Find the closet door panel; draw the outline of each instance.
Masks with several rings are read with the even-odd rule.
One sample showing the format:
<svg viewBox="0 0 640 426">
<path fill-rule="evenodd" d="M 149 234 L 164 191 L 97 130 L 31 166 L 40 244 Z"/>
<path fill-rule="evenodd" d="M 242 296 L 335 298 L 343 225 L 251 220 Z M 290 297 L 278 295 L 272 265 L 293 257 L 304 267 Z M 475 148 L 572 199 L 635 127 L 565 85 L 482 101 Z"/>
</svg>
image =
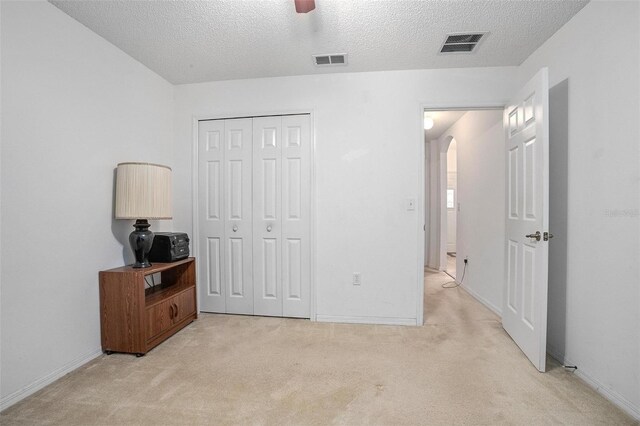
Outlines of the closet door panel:
<svg viewBox="0 0 640 426">
<path fill-rule="evenodd" d="M 221 248 L 221 242 L 224 238 L 224 219 L 223 215 L 224 203 L 223 195 L 224 189 L 224 120 L 213 120 L 199 122 L 198 131 L 198 201 L 199 233 L 195 243 L 199 247 L 198 272 L 201 310 L 207 312 L 225 312 L 225 288 L 222 284 L 223 275 L 222 268 L 225 262 L 225 253 Z"/>
<path fill-rule="evenodd" d="M 225 242 L 224 246 L 225 267 L 224 276 L 226 312 L 237 314 L 253 314 L 252 227 L 252 119 L 225 119 L 224 146 L 225 150 L 224 169 L 225 180 L 224 193 L 224 234 Z"/>
<path fill-rule="evenodd" d="M 275 316 L 282 316 L 282 280 L 281 209 L 282 192 L 281 187 L 281 145 L 282 139 L 281 135 L 282 117 L 260 117 L 253 119 L 253 265 L 254 287 L 254 311 L 256 315 Z"/>
<path fill-rule="evenodd" d="M 282 240 L 283 262 L 282 266 L 283 316 L 309 318 L 310 312 L 310 160 L 311 149 L 310 115 L 282 116 Z"/>
</svg>

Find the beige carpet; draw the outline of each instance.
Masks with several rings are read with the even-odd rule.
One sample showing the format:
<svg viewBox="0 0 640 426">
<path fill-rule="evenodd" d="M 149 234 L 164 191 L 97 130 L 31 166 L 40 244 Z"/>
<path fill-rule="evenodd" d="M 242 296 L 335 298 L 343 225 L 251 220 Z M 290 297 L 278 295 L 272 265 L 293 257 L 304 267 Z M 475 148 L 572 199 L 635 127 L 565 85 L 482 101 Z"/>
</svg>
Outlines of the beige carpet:
<svg viewBox="0 0 640 426">
<path fill-rule="evenodd" d="M 631 419 L 570 373 L 553 362 L 547 374 L 538 373 L 501 328 L 498 318 L 460 289 L 441 289 L 440 284 L 450 278 L 445 273 L 427 273 L 425 327 L 376 326 L 315 323 L 302 320 L 202 314 L 198 321 L 142 358 L 126 355 L 102 356 L 0 414 L 0 424 L 114 425 L 119 424 L 275 424 L 311 425 L 340 424 L 351 425 L 370 424 L 387 425 L 410 424 L 636 424 Z"/>
<path fill-rule="evenodd" d="M 446 264 L 446 273 L 447 273 L 451 276 L 457 278 L 456 263 L 456 256 L 453 256 L 449 254 L 447 254 L 446 259 L 447 263 Z"/>
</svg>

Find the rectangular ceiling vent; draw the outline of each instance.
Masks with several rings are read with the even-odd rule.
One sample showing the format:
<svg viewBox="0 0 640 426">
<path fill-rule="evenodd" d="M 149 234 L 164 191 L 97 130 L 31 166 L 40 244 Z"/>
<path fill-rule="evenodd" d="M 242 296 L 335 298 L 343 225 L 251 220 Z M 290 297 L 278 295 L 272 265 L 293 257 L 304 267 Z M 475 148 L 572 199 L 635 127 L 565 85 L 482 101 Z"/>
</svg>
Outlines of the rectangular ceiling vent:
<svg viewBox="0 0 640 426">
<path fill-rule="evenodd" d="M 314 64 L 317 66 L 326 66 L 347 65 L 347 54 L 341 53 L 343 54 L 331 54 L 317 55 L 313 55 Z"/>
<path fill-rule="evenodd" d="M 447 36 L 441 48 L 440 53 L 472 53 L 476 47 L 487 33 L 485 32 L 475 32 L 473 33 L 467 33 L 463 34 L 459 33 L 446 35 Z"/>
</svg>

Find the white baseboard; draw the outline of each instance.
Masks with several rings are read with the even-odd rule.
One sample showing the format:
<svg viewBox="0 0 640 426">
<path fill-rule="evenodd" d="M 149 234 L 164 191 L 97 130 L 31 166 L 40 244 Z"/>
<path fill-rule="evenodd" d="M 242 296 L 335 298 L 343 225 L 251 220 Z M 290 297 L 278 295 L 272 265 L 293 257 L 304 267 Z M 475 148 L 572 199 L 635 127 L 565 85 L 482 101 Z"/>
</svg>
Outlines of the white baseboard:
<svg viewBox="0 0 640 426">
<path fill-rule="evenodd" d="M 461 286 L 464 290 L 481 303 L 501 318 L 502 316 L 502 310 L 481 296 L 476 292 L 465 285 L 461 283 Z"/>
<path fill-rule="evenodd" d="M 319 322 L 347 323 L 366 324 L 393 325 L 403 325 L 416 326 L 416 318 L 402 318 L 380 317 L 356 316 L 344 316 L 322 315 L 318 314 L 315 319 Z"/>
<path fill-rule="evenodd" d="M 624 411 L 637 421 L 640 421 L 640 407 L 634 406 L 633 403 L 612 389 L 608 388 L 586 371 L 585 371 L 578 366 L 574 373 L 578 377 L 599 393 L 605 398 Z M 547 353 L 563 365 L 577 365 L 550 345 L 547 345 Z"/>
<path fill-rule="evenodd" d="M 96 358 L 102 354 L 102 350 L 97 350 L 80 357 L 44 376 L 36 380 L 30 384 L 0 399 L 0 412 L 29 396 L 90 361 Z"/>
</svg>

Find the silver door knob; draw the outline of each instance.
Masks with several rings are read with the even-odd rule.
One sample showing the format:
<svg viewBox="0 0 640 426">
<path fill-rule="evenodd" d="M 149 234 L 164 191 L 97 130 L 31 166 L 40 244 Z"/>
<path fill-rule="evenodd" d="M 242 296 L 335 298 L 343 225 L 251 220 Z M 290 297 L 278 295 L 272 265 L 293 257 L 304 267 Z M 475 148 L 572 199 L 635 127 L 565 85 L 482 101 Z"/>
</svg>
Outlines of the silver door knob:
<svg viewBox="0 0 640 426">
<path fill-rule="evenodd" d="M 554 237 L 554 235 L 552 233 L 548 232 L 544 232 L 543 235 L 543 240 L 546 241 L 547 241 Z"/>
<path fill-rule="evenodd" d="M 266 232 L 271 232 L 272 228 L 271 225 L 268 225 L 266 229 L 268 231 Z"/>
<path fill-rule="evenodd" d="M 534 234 L 528 234 L 527 233 L 526 238 L 531 238 L 537 240 L 535 241 L 540 241 L 541 239 L 541 235 L 540 231 L 536 231 L 536 233 Z"/>
<path fill-rule="evenodd" d="M 232 232 L 237 232 L 238 228 L 237 225 L 234 225 L 232 229 L 234 231 Z"/>
</svg>

